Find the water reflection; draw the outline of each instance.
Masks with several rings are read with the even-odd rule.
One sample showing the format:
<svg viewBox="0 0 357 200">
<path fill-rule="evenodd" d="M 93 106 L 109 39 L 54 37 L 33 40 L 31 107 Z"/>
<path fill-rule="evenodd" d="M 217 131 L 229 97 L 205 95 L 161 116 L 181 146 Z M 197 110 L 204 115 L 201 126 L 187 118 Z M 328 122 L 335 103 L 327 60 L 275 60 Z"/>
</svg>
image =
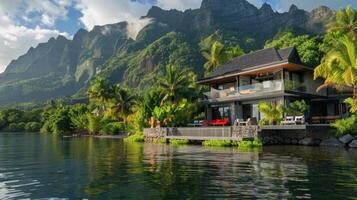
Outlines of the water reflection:
<svg viewBox="0 0 357 200">
<path fill-rule="evenodd" d="M 289 199 L 293 198 L 310 199 L 351 199 L 357 196 L 357 151 L 348 151 L 336 148 L 286 147 L 267 147 L 257 151 L 242 151 L 235 148 L 206 148 L 199 146 L 176 146 L 152 144 L 125 143 L 117 140 L 101 140 L 89 138 L 65 140 L 47 135 L 29 134 L 0 134 L 0 199 L 13 198 L 61 198 L 78 199 L 82 198 L 95 199 L 235 199 Z"/>
</svg>

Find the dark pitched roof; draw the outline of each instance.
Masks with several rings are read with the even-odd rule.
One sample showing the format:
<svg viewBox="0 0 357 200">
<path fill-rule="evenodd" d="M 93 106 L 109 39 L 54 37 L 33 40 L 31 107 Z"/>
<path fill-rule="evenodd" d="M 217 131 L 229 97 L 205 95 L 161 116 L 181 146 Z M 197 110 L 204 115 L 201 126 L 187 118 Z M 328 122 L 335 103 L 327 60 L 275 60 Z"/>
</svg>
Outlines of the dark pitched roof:
<svg viewBox="0 0 357 200">
<path fill-rule="evenodd" d="M 279 50 L 275 48 L 270 48 L 257 51 L 235 58 L 228 62 L 223 65 L 214 71 L 208 77 L 204 78 L 207 79 L 232 73 L 236 73 L 247 70 L 246 69 L 266 65 L 282 62 L 290 62 L 298 64 L 302 64 L 300 58 L 295 47 L 292 47 Z"/>
</svg>

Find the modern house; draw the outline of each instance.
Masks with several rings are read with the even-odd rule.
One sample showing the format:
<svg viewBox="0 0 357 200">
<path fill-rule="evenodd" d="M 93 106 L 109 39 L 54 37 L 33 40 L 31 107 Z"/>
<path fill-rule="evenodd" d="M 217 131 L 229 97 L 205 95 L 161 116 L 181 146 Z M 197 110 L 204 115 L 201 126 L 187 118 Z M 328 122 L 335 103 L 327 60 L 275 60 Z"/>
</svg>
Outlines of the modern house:
<svg viewBox="0 0 357 200">
<path fill-rule="evenodd" d="M 209 76 L 199 80 L 199 84 L 205 84 L 209 86 L 210 91 L 206 93 L 203 101 L 206 111 L 206 120 L 226 119 L 231 123 L 237 119 L 247 120 L 248 118 L 255 117 L 259 120 L 262 116 L 258 108 L 259 102 L 271 102 L 288 106 L 290 102 L 303 99 L 310 105 L 310 110 L 306 117 L 309 122 L 314 117 L 332 116 L 335 118 L 341 118 L 349 115 L 347 107 L 343 102 L 345 95 L 331 89 L 324 89 L 318 92 L 317 89 L 323 82 L 323 80 L 313 80 L 313 73 L 314 67 L 303 65 L 297 51 L 294 47 L 278 50 L 274 48 L 265 49 L 250 53 L 233 59 L 211 73 Z"/>
</svg>

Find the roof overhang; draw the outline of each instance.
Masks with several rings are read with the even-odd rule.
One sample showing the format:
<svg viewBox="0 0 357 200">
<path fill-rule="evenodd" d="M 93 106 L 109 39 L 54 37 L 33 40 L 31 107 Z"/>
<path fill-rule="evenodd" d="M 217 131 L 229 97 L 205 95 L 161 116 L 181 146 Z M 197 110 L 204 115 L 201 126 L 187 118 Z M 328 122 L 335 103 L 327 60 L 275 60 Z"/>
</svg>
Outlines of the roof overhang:
<svg viewBox="0 0 357 200">
<path fill-rule="evenodd" d="M 291 71 L 313 71 L 313 69 L 309 67 L 302 65 L 286 61 L 282 61 L 282 62 L 269 63 L 269 64 L 251 67 L 238 72 L 229 73 L 229 74 L 206 78 L 200 80 L 196 83 L 203 84 L 212 83 L 212 82 L 228 80 L 234 80 L 236 76 L 249 75 L 256 75 L 260 73 L 264 73 L 271 72 L 277 70 L 283 69 L 287 69 Z"/>
</svg>

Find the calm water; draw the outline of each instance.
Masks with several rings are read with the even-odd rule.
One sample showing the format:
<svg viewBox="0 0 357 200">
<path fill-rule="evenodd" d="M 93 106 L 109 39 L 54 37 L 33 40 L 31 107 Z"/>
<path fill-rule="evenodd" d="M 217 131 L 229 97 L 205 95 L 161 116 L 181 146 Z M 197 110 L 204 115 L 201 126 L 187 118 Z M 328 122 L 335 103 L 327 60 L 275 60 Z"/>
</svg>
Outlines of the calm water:
<svg viewBox="0 0 357 200">
<path fill-rule="evenodd" d="M 239 151 L 234 148 L 204 148 L 200 146 L 178 146 L 147 144 L 128 144 L 118 140 L 84 138 L 64 140 L 49 135 L 35 134 L 12 134 L 0 133 L 0 199 L 21 199 L 25 198 L 36 199 L 58 198 L 63 199 L 230 199 L 357 199 L 357 150 L 349 151 L 332 148 L 292 147 L 294 146 L 267 147 L 260 151 L 250 152 Z"/>
</svg>

